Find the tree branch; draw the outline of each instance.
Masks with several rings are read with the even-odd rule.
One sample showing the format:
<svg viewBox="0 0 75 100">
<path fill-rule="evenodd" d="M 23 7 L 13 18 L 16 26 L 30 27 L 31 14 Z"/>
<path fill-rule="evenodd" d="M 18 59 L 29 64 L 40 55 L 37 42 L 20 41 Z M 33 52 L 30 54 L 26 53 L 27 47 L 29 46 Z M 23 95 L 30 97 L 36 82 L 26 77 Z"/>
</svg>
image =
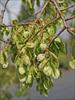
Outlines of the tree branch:
<svg viewBox="0 0 75 100">
<path fill-rule="evenodd" d="M 71 8 L 75 7 L 75 4 L 72 5 L 61 10 L 62 11 L 67 10 Z"/>
<path fill-rule="evenodd" d="M 75 18 L 75 16 L 73 16 L 66 18 L 65 21 L 67 21 Z"/>
<path fill-rule="evenodd" d="M 67 27 L 67 25 L 65 21 L 65 19 L 61 12 L 59 7 L 58 6 L 56 1 L 55 0 L 51 0 L 51 1 L 54 5 L 56 9 L 56 10 L 60 17 L 63 21 L 65 27 Z"/>
<path fill-rule="evenodd" d="M 6 9 L 7 3 L 8 5 L 9 0 L 7 0 L 4 6 L 4 10 L 2 12 L 1 19 L 1 23 L 3 23 L 4 14 Z"/>
<path fill-rule="evenodd" d="M 36 17 L 36 19 L 39 19 L 44 10 L 48 4 L 49 2 L 49 0 L 44 4 L 44 5 L 40 11 L 34 14 Z"/>
<path fill-rule="evenodd" d="M 71 18 L 67 18 L 65 21 L 65 19 L 60 10 L 60 8 L 59 8 L 57 3 L 56 0 L 51 0 L 51 1 L 54 5 L 56 9 L 57 12 L 62 20 L 64 24 L 64 26 L 70 34 L 74 35 L 75 37 L 75 33 L 71 31 L 71 28 L 67 25 L 66 21 L 67 21 L 71 19 L 75 18 L 75 16 L 69 17 Z"/>
<path fill-rule="evenodd" d="M 34 38 L 37 34 L 42 32 L 48 25 L 52 25 L 57 19 L 61 18 L 62 19 L 64 23 L 64 28 L 57 34 L 59 35 L 55 35 L 52 40 L 53 42 L 54 40 L 54 39 L 58 37 L 66 28 L 67 30 L 67 31 L 73 35 L 74 34 L 75 35 L 71 30 L 69 26 L 67 25 L 66 21 L 70 20 L 75 18 L 75 16 L 72 16 L 65 19 L 63 15 L 62 17 L 62 14 L 58 6 L 56 1 L 55 0 L 51 0 L 51 1 L 54 5 L 56 9 L 58 14 L 59 14 L 59 17 L 54 19 L 54 20 L 46 25 L 39 31 L 28 38 L 25 42 L 25 43 Z M 48 0 L 45 5 L 44 3 L 44 5 L 41 11 L 40 12 L 40 16 L 49 2 Z M 15 27 L 15 25 L 5 25 L 1 24 L 0 26 L 5 27 Z M 33 20 L 32 21 L 25 23 L 19 23 L 18 26 L 30 24 Z M 70 8 L 74 7 L 75 5 L 72 5 L 68 7 L 64 9 L 63 10 L 63 11 Z M 7 4 L 9 0 L 7 0 L 7 1 L 4 8 L 5 8 L 3 12 L 3 17 L 4 15 L 4 14 Z M 0 41 L 3 41 L 5 44 L 5 41 L 1 40 Z M 50 44 L 51 46 L 51 43 Z"/>
<path fill-rule="evenodd" d="M 67 28 L 63 27 L 57 35 L 56 33 L 50 42 L 48 47 L 52 46 L 51 45 L 58 36 L 62 34 L 62 32 Z"/>
</svg>

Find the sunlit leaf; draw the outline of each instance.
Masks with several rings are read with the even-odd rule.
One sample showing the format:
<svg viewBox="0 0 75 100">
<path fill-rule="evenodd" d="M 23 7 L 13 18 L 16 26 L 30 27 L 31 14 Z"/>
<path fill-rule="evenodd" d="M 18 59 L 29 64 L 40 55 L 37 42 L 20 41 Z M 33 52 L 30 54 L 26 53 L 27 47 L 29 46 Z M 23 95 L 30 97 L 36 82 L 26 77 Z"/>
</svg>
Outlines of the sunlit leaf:
<svg viewBox="0 0 75 100">
<path fill-rule="evenodd" d="M 6 43 L 1 41 L 0 44 L 0 67 L 1 65 L 3 70 L 3 68 L 7 68 L 9 64 L 8 61 L 10 57 L 11 61 L 12 62 L 13 62 L 16 67 L 16 71 L 17 70 L 19 75 L 18 76 L 20 83 L 21 83 L 20 86 L 23 86 L 20 89 L 19 95 L 24 95 L 26 90 L 33 84 L 33 81 L 36 81 L 37 85 L 37 89 L 40 93 L 41 94 L 46 95 L 44 96 L 48 95 L 48 91 L 53 85 L 53 79 L 58 79 L 60 76 L 59 64 L 58 57 L 59 53 L 64 52 L 65 54 L 64 44 L 60 39 L 58 36 L 56 39 L 54 37 L 59 27 L 61 27 L 61 29 L 64 25 L 62 18 L 58 18 L 59 16 L 59 14 L 55 8 L 57 7 L 53 6 L 53 3 L 48 2 L 47 6 L 43 9 L 43 5 L 48 1 L 46 0 L 44 0 L 44 4 L 43 3 L 41 9 L 37 8 L 41 6 L 41 0 L 22 0 L 22 1 L 25 6 L 21 11 L 23 14 L 18 17 L 19 19 L 19 21 L 15 20 L 12 21 L 12 27 L 10 28 L 6 27 L 6 25 L 4 24 L 0 25 L 0 38 L 2 41 L 4 33 L 7 37 L 9 34 L 10 38 L 8 43 Z M 57 5 L 63 17 L 64 15 L 65 19 L 68 13 L 67 10 L 63 11 L 64 8 L 65 10 L 68 6 L 66 5 L 71 4 L 69 3 L 75 0 L 57 0 Z M 75 60 L 71 60 L 73 61 L 70 61 L 70 66 L 73 68 L 71 69 L 75 69 Z M 74 15 L 74 10 L 73 12 L 72 11 L 70 15 Z M 40 10 L 36 12 L 35 9 L 35 5 L 37 10 L 38 9 Z M 74 32 L 74 28 L 71 28 L 71 31 Z M 38 15 L 41 14 L 40 18 L 38 18 Z M 24 23 L 20 24 L 21 20 Z M 51 42 L 54 38 L 55 40 L 52 42 Z M 37 12 L 41 12 L 41 13 L 37 13 Z M 50 42 L 51 44 L 49 47 Z M 27 20 L 24 19 L 28 18 L 27 19 Z M 7 50 L 6 48 L 7 45 Z M 42 12 L 40 11 L 42 10 Z M 73 22 L 74 24 L 74 21 Z"/>
<path fill-rule="evenodd" d="M 41 49 L 44 50 L 47 48 L 47 44 L 43 43 L 41 43 L 40 46 Z"/>
<path fill-rule="evenodd" d="M 43 70 L 44 74 L 48 76 L 51 76 L 52 72 L 52 68 L 49 66 L 45 66 Z"/>
<path fill-rule="evenodd" d="M 32 4 L 31 0 L 28 0 L 28 1 L 30 8 L 32 8 Z"/>
<path fill-rule="evenodd" d="M 4 63 L 2 68 L 7 68 L 8 66 L 8 62 L 6 63 Z"/>
<path fill-rule="evenodd" d="M 52 75 L 54 79 L 58 79 L 60 76 L 60 71 L 57 69 L 54 70 L 56 71 L 52 73 Z"/>
<path fill-rule="evenodd" d="M 29 42 L 25 45 L 29 48 L 34 48 L 35 45 L 33 44 L 35 43 Z"/>
<path fill-rule="evenodd" d="M 26 80 L 25 76 L 24 78 L 20 78 L 20 80 L 19 78 L 20 82 L 25 82 Z"/>
<path fill-rule="evenodd" d="M 60 42 L 61 42 L 60 38 L 59 37 L 55 39 L 55 41 Z"/>
<path fill-rule="evenodd" d="M 45 56 L 45 54 L 40 54 L 37 56 L 37 60 L 40 61 L 44 60 Z"/>
<path fill-rule="evenodd" d="M 27 77 L 26 82 L 27 84 L 31 84 L 32 82 L 32 76 L 30 72 Z"/>
<path fill-rule="evenodd" d="M 21 75 L 25 74 L 25 69 L 24 68 L 20 66 L 18 69 L 18 70 Z"/>
<path fill-rule="evenodd" d="M 23 57 L 23 59 L 22 59 L 26 65 L 30 65 L 31 64 L 29 56 L 27 56 L 26 53 Z"/>
</svg>

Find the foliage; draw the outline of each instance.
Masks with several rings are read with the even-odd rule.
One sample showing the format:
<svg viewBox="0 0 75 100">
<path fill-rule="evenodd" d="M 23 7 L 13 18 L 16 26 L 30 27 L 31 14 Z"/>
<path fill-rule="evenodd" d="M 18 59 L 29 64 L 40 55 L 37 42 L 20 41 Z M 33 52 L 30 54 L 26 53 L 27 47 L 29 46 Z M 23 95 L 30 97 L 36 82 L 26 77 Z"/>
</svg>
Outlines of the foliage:
<svg viewBox="0 0 75 100">
<path fill-rule="evenodd" d="M 26 88 L 30 88 L 28 87 L 32 86 L 33 80 L 36 80 L 37 82 L 37 90 L 41 93 L 47 94 L 48 93 L 48 89 L 52 87 L 53 85 L 53 79 L 51 78 L 58 78 L 60 75 L 60 73 L 58 69 L 59 65 L 58 59 L 57 57 L 58 53 L 62 51 L 64 52 L 64 45 L 60 39 L 59 38 L 55 39 L 54 43 L 50 46 L 52 47 L 48 49 L 48 46 L 50 38 L 53 36 L 56 31 L 55 25 L 51 26 L 52 27 L 48 26 L 45 30 L 44 28 L 43 32 L 39 32 L 40 29 L 41 31 L 41 27 L 45 27 L 44 26 L 47 22 L 49 20 L 48 18 L 44 20 L 40 20 L 40 22 L 32 23 L 28 25 L 23 26 L 19 26 L 17 22 L 15 20 L 12 24 L 16 26 L 12 28 L 11 34 L 11 38 L 10 43 L 12 44 L 11 46 L 9 45 L 0 52 L 0 63 L 3 68 L 6 68 L 8 65 L 8 54 L 12 54 L 12 56 L 11 58 L 17 69 L 19 74 L 19 81 L 26 86 L 24 87 Z M 39 33 L 36 35 L 34 34 Z M 61 47 L 62 45 L 62 49 Z M 29 38 L 30 37 L 32 38 Z"/>
<path fill-rule="evenodd" d="M 73 69 L 75 69 L 75 59 L 72 59 L 70 62 L 70 67 Z"/>
<path fill-rule="evenodd" d="M 59 11 L 56 11 L 55 6 L 57 5 L 53 6 L 52 2 L 49 2 L 44 11 L 42 15 L 44 17 L 37 18 L 39 19 L 34 19 L 33 21 L 26 24 L 19 24 L 17 20 L 12 21 L 12 27 L 11 29 L 6 27 L 5 25 L 1 25 L 0 28 L 0 34 L 1 38 L 0 39 L 3 39 L 4 34 L 8 35 L 6 36 L 10 35 L 10 39 L 5 41 L 3 40 L 1 40 L 3 45 L 1 45 L 0 50 L 0 68 L 2 65 L 2 68 L 7 68 L 9 64 L 8 58 L 9 60 L 9 55 L 11 55 L 11 59 L 15 66 L 18 72 L 19 80 L 22 87 L 21 86 L 22 92 L 24 92 L 26 88 L 27 89 L 32 86 L 34 81 L 36 81 L 37 84 L 36 89 L 42 94 L 46 95 L 48 94 L 48 90 L 53 86 L 53 79 L 58 79 L 60 76 L 59 63 L 58 58 L 58 54 L 62 52 L 65 52 L 64 44 L 60 39 L 58 36 L 61 32 L 57 35 L 54 34 L 57 32 L 57 26 L 61 26 L 61 29 L 64 25 L 65 21 L 62 16 L 63 15 L 67 14 L 67 11 L 62 11 L 66 6 L 67 8 L 68 6 L 68 0 L 58 0 L 58 2 L 57 2 L 60 9 L 62 12 L 62 15 L 59 14 L 61 14 L 59 10 L 57 9 Z M 33 0 L 22 0 L 27 4 L 30 9 L 33 9 Z M 51 21 L 54 20 L 55 16 L 58 19 L 53 22 Z M 39 5 L 40 1 L 41 0 L 37 0 L 37 4 Z M 70 65 L 72 65 L 72 62 L 70 62 Z M 63 31 L 65 28 L 64 27 L 62 31 L 63 33 Z M 46 0 L 45 1 L 44 3 L 46 3 Z M 54 2 L 53 2 L 54 4 L 56 3 Z M 67 29 L 69 31 L 71 30 L 69 30 Z M 65 26 L 67 28 L 68 26 L 67 27 Z"/>
<path fill-rule="evenodd" d="M 25 21 L 29 20 L 29 21 L 34 18 L 34 0 L 22 0 L 22 4 L 21 8 L 20 13 L 18 16 L 18 20 L 21 21 L 22 21 L 25 20 L 23 21 L 27 20 Z"/>
</svg>

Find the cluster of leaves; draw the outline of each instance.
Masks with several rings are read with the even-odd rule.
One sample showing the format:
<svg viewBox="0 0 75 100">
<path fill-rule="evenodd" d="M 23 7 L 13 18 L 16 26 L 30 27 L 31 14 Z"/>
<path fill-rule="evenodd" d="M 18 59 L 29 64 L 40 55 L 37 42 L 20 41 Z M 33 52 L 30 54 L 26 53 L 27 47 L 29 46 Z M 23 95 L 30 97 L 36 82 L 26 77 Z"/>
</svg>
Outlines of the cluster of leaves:
<svg viewBox="0 0 75 100">
<path fill-rule="evenodd" d="M 8 60 L 8 54 L 9 48 L 7 48 L 7 44 L 3 43 L 5 42 L 0 41 L 0 67 L 2 64 L 3 68 L 6 68 L 8 65 L 7 58 Z M 5 27 L 0 27 L 0 39 L 4 39 L 4 36 L 9 34 L 9 29 Z"/>
<path fill-rule="evenodd" d="M 12 61 L 15 65 L 18 71 L 19 76 L 19 80 L 22 86 L 24 87 L 23 90 L 28 88 L 32 86 L 34 80 L 36 80 L 37 84 L 37 90 L 46 95 L 47 95 L 49 88 L 51 88 L 53 85 L 53 78 L 58 79 L 60 75 L 60 71 L 58 70 L 59 66 L 58 58 L 57 57 L 59 52 L 64 52 L 64 45 L 60 39 L 59 38 L 55 39 L 55 40 L 51 46 L 50 48 L 49 45 L 49 44 L 53 36 L 56 31 L 56 27 L 55 25 L 51 26 L 50 25 L 43 29 L 42 29 L 50 20 L 50 19 L 46 18 L 48 19 L 43 20 L 41 19 L 35 22 L 35 23 L 33 22 L 27 25 L 23 26 L 18 25 L 17 21 L 13 21 L 13 25 L 15 25 L 16 26 L 11 29 L 11 40 L 9 41 L 9 45 L 8 45 L 4 48 L 3 49 L 0 53 L 0 65 L 4 67 L 2 68 L 6 68 L 8 65 L 8 55 L 11 54 L 11 59 Z M 43 30 L 41 31 L 40 31 L 41 29 Z"/>
<path fill-rule="evenodd" d="M 23 3 L 23 5 L 21 6 L 21 10 L 17 20 L 18 19 L 19 21 L 23 21 L 24 20 L 24 21 L 28 19 L 28 20 L 31 20 L 34 19 L 37 15 L 34 14 L 37 13 L 38 11 L 36 12 L 36 7 L 34 7 L 35 3 L 37 7 L 40 8 L 40 5 L 41 5 L 41 0 L 22 0 Z M 43 12 L 42 17 L 50 16 L 52 18 L 56 16 L 58 16 L 55 10 L 55 8 L 52 3 L 48 3 L 46 7 Z M 57 2 L 61 11 L 65 8 L 68 7 L 68 3 L 73 1 L 72 0 L 69 0 L 69 1 L 68 0 L 57 0 Z M 47 0 L 43 0 L 43 3 L 42 6 L 47 2 Z M 67 11 L 63 11 L 63 14 L 68 12 Z M 39 9 L 38 9 L 39 10 Z"/>
<path fill-rule="evenodd" d="M 25 93 L 24 92 L 25 90 L 32 86 L 34 81 L 36 81 L 37 84 L 36 89 L 41 93 L 45 95 L 49 94 L 48 93 L 48 91 L 53 85 L 53 79 L 55 79 L 59 78 L 60 74 L 59 67 L 58 54 L 61 52 L 65 52 L 64 45 L 62 41 L 58 38 L 56 38 L 51 44 L 51 39 L 52 41 L 53 37 L 57 30 L 57 27 L 60 23 L 62 27 L 63 25 L 63 21 L 59 18 L 57 22 L 56 20 L 54 24 L 52 23 L 51 25 L 49 24 L 51 21 L 55 16 L 58 17 L 58 13 L 56 13 L 55 7 L 54 7 L 52 3 L 48 6 L 47 6 L 45 10 L 44 11 L 47 15 L 49 14 L 49 10 L 47 7 L 50 7 L 50 16 L 43 17 L 45 18 L 40 18 L 36 20 L 25 25 L 19 25 L 17 21 L 16 20 L 12 22 L 12 26 L 14 26 L 10 29 L 3 26 L 0 26 L 0 33 L 1 39 L 3 38 L 4 34 L 9 35 L 10 33 L 10 41 L 3 41 L 4 44 L 0 46 L 0 66 L 2 66 L 2 68 L 7 68 L 9 64 L 8 59 L 10 54 L 11 56 L 11 60 L 14 64 L 15 65 L 18 72 L 19 79 L 21 86 L 21 92 Z M 59 4 L 61 10 L 68 6 L 67 5 L 68 0 L 58 0 L 58 4 Z M 25 4 L 28 4 L 30 8 L 33 8 L 33 0 L 24 0 L 22 1 L 27 3 Z M 75 61 L 71 62 L 70 61 L 70 65 L 74 65 L 72 64 L 75 63 Z M 37 4 L 39 5 L 40 4 L 40 0 L 37 0 Z M 47 12 L 48 10 L 48 14 Z M 46 3 L 46 0 L 45 1 Z"/>
</svg>

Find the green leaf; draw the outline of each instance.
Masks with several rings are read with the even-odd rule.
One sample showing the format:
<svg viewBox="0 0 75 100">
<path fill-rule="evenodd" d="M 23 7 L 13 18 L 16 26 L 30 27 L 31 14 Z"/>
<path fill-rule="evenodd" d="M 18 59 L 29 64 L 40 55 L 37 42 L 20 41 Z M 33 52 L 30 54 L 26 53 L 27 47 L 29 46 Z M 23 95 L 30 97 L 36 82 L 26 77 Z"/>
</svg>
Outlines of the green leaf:
<svg viewBox="0 0 75 100">
<path fill-rule="evenodd" d="M 32 75 L 33 74 L 29 73 L 26 80 L 26 84 L 31 84 L 32 82 Z"/>
<path fill-rule="evenodd" d="M 28 0 L 28 1 L 30 8 L 32 8 L 32 4 L 31 0 Z"/>
<path fill-rule="evenodd" d="M 25 31 L 22 33 L 25 39 L 26 38 L 30 35 L 30 32 L 29 31 Z"/>
<path fill-rule="evenodd" d="M 22 75 L 25 74 L 25 69 L 22 67 L 20 65 L 18 69 L 19 73 L 20 74 Z"/>
<path fill-rule="evenodd" d="M 45 58 L 45 54 L 40 54 L 37 56 L 37 60 L 40 61 L 44 60 Z"/>
<path fill-rule="evenodd" d="M 54 40 L 57 42 L 61 42 L 60 38 L 59 37 Z"/>
<path fill-rule="evenodd" d="M 47 44 L 43 43 L 42 44 L 41 42 L 40 47 L 43 51 L 47 48 Z"/>
<path fill-rule="evenodd" d="M 35 44 L 32 42 L 27 42 L 26 46 L 29 48 L 34 48 Z"/>
<path fill-rule="evenodd" d="M 51 76 L 52 72 L 52 68 L 49 66 L 45 66 L 43 69 L 43 71 L 46 76 Z"/>
<path fill-rule="evenodd" d="M 3 52 L 1 50 L 0 55 L 0 64 L 1 64 L 3 68 L 7 68 L 8 66 L 8 60 L 7 62 L 8 56 L 6 50 Z"/>
<path fill-rule="evenodd" d="M 75 69 L 75 59 L 74 59 L 70 61 L 69 64 L 72 69 Z"/>
<path fill-rule="evenodd" d="M 39 69 L 43 69 L 44 65 L 45 67 L 47 63 L 47 60 L 45 58 L 38 66 Z"/>
<path fill-rule="evenodd" d="M 50 50 L 49 53 L 57 60 L 58 60 L 57 56 L 52 52 Z"/>
<path fill-rule="evenodd" d="M 2 52 L 0 52 L 0 64 L 4 64 L 4 57 Z"/>
<path fill-rule="evenodd" d="M 35 81 L 36 79 L 37 84 L 37 88 L 40 93 L 46 95 L 48 94 L 48 90 L 53 86 L 53 78 L 58 79 L 60 76 L 60 71 L 58 67 L 59 66 L 58 55 L 60 53 L 65 51 L 64 47 L 65 47 L 63 42 L 61 41 L 59 37 L 54 40 L 50 46 L 49 48 L 48 46 L 49 44 L 52 40 L 54 35 L 57 31 L 58 27 L 60 27 L 62 28 L 64 24 L 63 25 L 63 21 L 61 18 L 57 18 L 59 17 L 59 15 L 55 9 L 55 8 L 52 3 L 48 3 L 39 19 L 35 20 L 38 14 L 37 15 L 33 14 L 36 13 L 35 10 L 34 5 L 36 2 L 39 7 L 41 3 L 41 0 L 22 0 L 22 1 L 25 5 L 25 7 L 26 13 L 22 7 L 22 13 L 24 14 L 18 17 L 20 19 L 19 22 L 23 22 L 24 21 L 24 19 L 26 24 L 22 23 L 21 24 L 16 20 L 12 21 L 12 25 L 10 25 L 14 27 L 10 28 L 9 28 L 3 25 L 0 25 L 0 39 L 2 40 L 5 33 L 6 36 L 10 35 L 10 39 L 9 43 L 5 43 L 1 41 L 0 42 L 0 66 L 3 66 L 2 71 L 3 73 L 3 68 L 7 68 L 8 66 L 8 57 L 12 55 L 11 59 L 14 63 L 14 64 L 17 68 L 19 76 L 20 86 L 22 85 L 21 90 L 19 94 L 24 95 L 26 90 L 31 86 L 32 86 L 33 81 Z M 66 9 L 68 4 L 72 4 L 74 0 L 57 0 L 57 3 L 62 14 L 65 17 L 65 19 L 68 14 L 68 10 L 63 11 L 61 10 Z M 73 68 L 71 69 L 75 69 L 75 61 L 74 59 L 70 61 L 70 66 Z M 75 10 L 74 10 L 68 15 L 72 15 L 72 17 L 75 13 Z M 74 32 L 74 24 L 73 27 L 71 29 L 72 32 Z M 48 0 L 44 0 L 44 5 L 47 1 Z M 29 18 L 30 15 L 33 18 Z M 8 50 L 6 50 L 6 45 Z M 25 20 L 26 18 L 29 20 Z M 75 24 L 74 20 L 73 23 Z M 6 78 L 8 76 L 7 74 Z M 3 75 L 4 77 L 4 72 Z M 5 82 L 4 79 L 3 81 Z M 55 20 L 57 21 L 54 21 Z M 9 53 L 9 56 L 8 55 Z"/>
<path fill-rule="evenodd" d="M 4 68 L 4 69 L 8 67 L 8 62 L 7 62 L 3 64 L 2 68 Z"/>
<path fill-rule="evenodd" d="M 31 65 L 30 59 L 28 55 L 27 57 L 26 53 L 22 58 L 22 59 L 24 63 L 24 64 L 29 65 Z"/>
<path fill-rule="evenodd" d="M 49 27 L 47 28 L 49 35 L 53 36 L 52 35 L 56 32 L 56 27 L 54 26 Z"/>
<path fill-rule="evenodd" d="M 60 76 L 60 71 L 57 69 L 54 70 L 56 71 L 52 73 L 52 75 L 54 79 L 58 79 Z"/>
<path fill-rule="evenodd" d="M 40 6 L 40 0 L 37 0 L 37 6 Z"/>
<path fill-rule="evenodd" d="M 19 78 L 20 82 L 22 82 L 22 83 L 26 81 L 26 77 L 22 78 Z"/>
</svg>

